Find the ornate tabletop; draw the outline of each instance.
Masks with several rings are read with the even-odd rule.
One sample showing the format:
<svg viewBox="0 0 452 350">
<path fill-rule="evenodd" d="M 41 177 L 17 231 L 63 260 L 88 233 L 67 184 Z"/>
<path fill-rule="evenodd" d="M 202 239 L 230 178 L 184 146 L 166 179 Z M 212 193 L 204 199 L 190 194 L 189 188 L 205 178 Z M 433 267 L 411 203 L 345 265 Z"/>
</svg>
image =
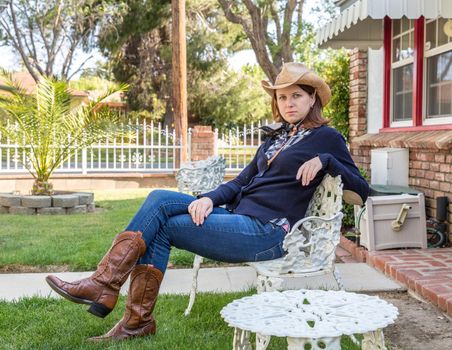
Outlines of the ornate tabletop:
<svg viewBox="0 0 452 350">
<path fill-rule="evenodd" d="M 304 345 L 310 343 L 313 347 L 312 340 L 316 339 L 315 343 L 323 343 L 318 348 L 327 349 L 340 349 L 340 335 L 367 334 L 368 339 L 363 343 L 381 342 L 384 349 L 384 340 L 372 339 L 380 336 L 371 333 L 381 329 L 394 322 L 398 314 L 397 308 L 391 304 L 375 296 L 339 291 L 305 290 L 290 290 L 282 292 L 268 292 L 247 297 L 233 301 L 222 309 L 221 315 L 228 324 L 237 329 L 270 336 L 288 337 L 289 349 L 299 348 L 296 344 Z M 246 345 L 241 349 L 247 349 Z"/>
</svg>

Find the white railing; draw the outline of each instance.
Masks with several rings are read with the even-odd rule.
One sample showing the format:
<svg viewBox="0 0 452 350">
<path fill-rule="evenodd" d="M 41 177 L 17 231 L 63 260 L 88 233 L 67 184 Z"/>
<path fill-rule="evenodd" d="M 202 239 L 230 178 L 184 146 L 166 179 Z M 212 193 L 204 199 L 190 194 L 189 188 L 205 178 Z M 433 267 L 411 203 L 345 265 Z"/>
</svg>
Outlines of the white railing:
<svg viewBox="0 0 452 350">
<path fill-rule="evenodd" d="M 123 128 L 130 130 L 129 136 L 108 137 L 89 147 L 78 150 L 76 147 L 55 172 L 70 172 L 87 174 L 89 172 L 162 172 L 175 170 L 180 147 L 180 142 L 177 142 L 175 130 L 169 130 L 168 126 L 164 127 L 160 124 L 141 122 L 136 121 L 135 123 L 129 121 Z M 11 143 L 9 139 L 0 137 L 0 173 L 21 173 L 27 171 L 23 164 L 27 162 L 25 154 L 16 144 Z M 68 138 L 72 137 L 68 133 Z"/>
<path fill-rule="evenodd" d="M 180 143 L 176 138 L 175 130 L 164 127 L 159 123 L 133 122 L 129 122 L 121 127 L 131 130 L 131 137 L 108 137 L 89 147 L 81 149 L 74 147 L 73 151 L 55 172 L 62 173 L 80 173 L 84 174 L 98 172 L 165 172 L 178 170 L 176 159 L 179 155 Z M 235 128 L 221 134 L 215 129 L 215 154 L 223 156 L 226 161 L 226 172 L 237 172 L 243 169 L 252 159 L 263 138 L 263 133 L 260 127 L 268 122 L 258 123 Z M 22 165 L 28 163 L 25 154 L 19 147 L 0 135 L 0 174 L 15 173 L 27 173 L 27 169 Z M 191 151 L 191 129 L 188 129 L 188 146 L 189 158 Z M 68 138 L 72 137 L 68 133 Z"/>
<path fill-rule="evenodd" d="M 264 134 L 260 128 L 263 125 L 268 125 L 267 121 L 263 123 L 259 122 L 256 124 L 252 123 L 247 126 L 238 127 L 225 133 L 219 134 L 217 129 L 215 132 L 216 146 L 216 154 L 223 156 L 226 161 L 226 171 L 231 172 L 237 172 L 241 170 L 252 160 L 257 149 L 262 142 Z"/>
</svg>

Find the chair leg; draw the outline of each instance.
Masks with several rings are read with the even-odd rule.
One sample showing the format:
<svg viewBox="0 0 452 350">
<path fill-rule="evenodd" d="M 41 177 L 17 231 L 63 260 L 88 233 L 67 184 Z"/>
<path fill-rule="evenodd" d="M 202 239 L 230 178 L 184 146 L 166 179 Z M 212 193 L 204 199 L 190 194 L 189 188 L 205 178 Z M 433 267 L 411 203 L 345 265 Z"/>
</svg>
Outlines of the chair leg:
<svg viewBox="0 0 452 350">
<path fill-rule="evenodd" d="M 184 313 L 185 317 L 189 315 L 193 306 L 196 296 L 197 289 L 198 275 L 201 264 L 203 261 L 203 257 L 199 256 L 200 255 L 195 255 L 193 266 L 192 286 L 190 292 L 189 303 Z"/>
<path fill-rule="evenodd" d="M 362 342 L 362 350 L 387 350 L 387 347 L 385 346 L 384 335 L 382 329 L 378 329 L 378 330 L 371 332 L 365 333 Z"/>
<path fill-rule="evenodd" d="M 271 336 L 263 335 L 256 333 L 256 350 L 265 350 L 268 348 L 271 338 Z"/>
<path fill-rule="evenodd" d="M 282 278 L 276 277 L 270 277 L 261 275 L 257 275 L 257 290 L 258 294 L 259 294 L 263 292 L 268 292 L 280 290 L 282 289 L 281 287 L 284 280 Z"/>
<path fill-rule="evenodd" d="M 333 273 L 335 279 L 338 285 L 339 289 L 345 291 L 344 285 L 343 285 L 341 277 L 338 269 L 337 266 L 334 266 Z"/>
</svg>

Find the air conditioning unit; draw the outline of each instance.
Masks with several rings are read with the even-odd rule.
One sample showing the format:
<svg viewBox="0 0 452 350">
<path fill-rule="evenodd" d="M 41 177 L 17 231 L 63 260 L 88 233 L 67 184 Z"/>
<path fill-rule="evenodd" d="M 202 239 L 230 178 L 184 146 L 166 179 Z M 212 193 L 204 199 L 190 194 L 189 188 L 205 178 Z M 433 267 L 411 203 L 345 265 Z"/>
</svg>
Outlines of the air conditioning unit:
<svg viewBox="0 0 452 350">
<path fill-rule="evenodd" d="M 389 185 L 408 186 L 409 166 L 409 150 L 405 148 L 383 148 L 379 149 L 371 149 L 371 183 L 374 184 Z"/>
</svg>

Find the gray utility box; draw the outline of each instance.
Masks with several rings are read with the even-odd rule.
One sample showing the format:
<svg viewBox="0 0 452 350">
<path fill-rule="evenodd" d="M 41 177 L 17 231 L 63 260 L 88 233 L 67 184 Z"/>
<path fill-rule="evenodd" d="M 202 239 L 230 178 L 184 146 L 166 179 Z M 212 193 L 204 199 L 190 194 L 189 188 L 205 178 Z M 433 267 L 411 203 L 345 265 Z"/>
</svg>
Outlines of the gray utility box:
<svg viewBox="0 0 452 350">
<path fill-rule="evenodd" d="M 369 196 L 366 202 L 366 208 L 361 216 L 359 224 L 360 236 L 360 244 L 365 247 L 370 251 L 380 250 L 392 248 L 409 248 L 407 247 L 427 248 L 426 224 L 424 195 L 420 193 L 416 195 L 403 194 L 397 195 L 375 196 Z M 403 224 L 397 223 L 400 211 Z M 355 206 L 355 212 L 359 207 Z"/>
</svg>

